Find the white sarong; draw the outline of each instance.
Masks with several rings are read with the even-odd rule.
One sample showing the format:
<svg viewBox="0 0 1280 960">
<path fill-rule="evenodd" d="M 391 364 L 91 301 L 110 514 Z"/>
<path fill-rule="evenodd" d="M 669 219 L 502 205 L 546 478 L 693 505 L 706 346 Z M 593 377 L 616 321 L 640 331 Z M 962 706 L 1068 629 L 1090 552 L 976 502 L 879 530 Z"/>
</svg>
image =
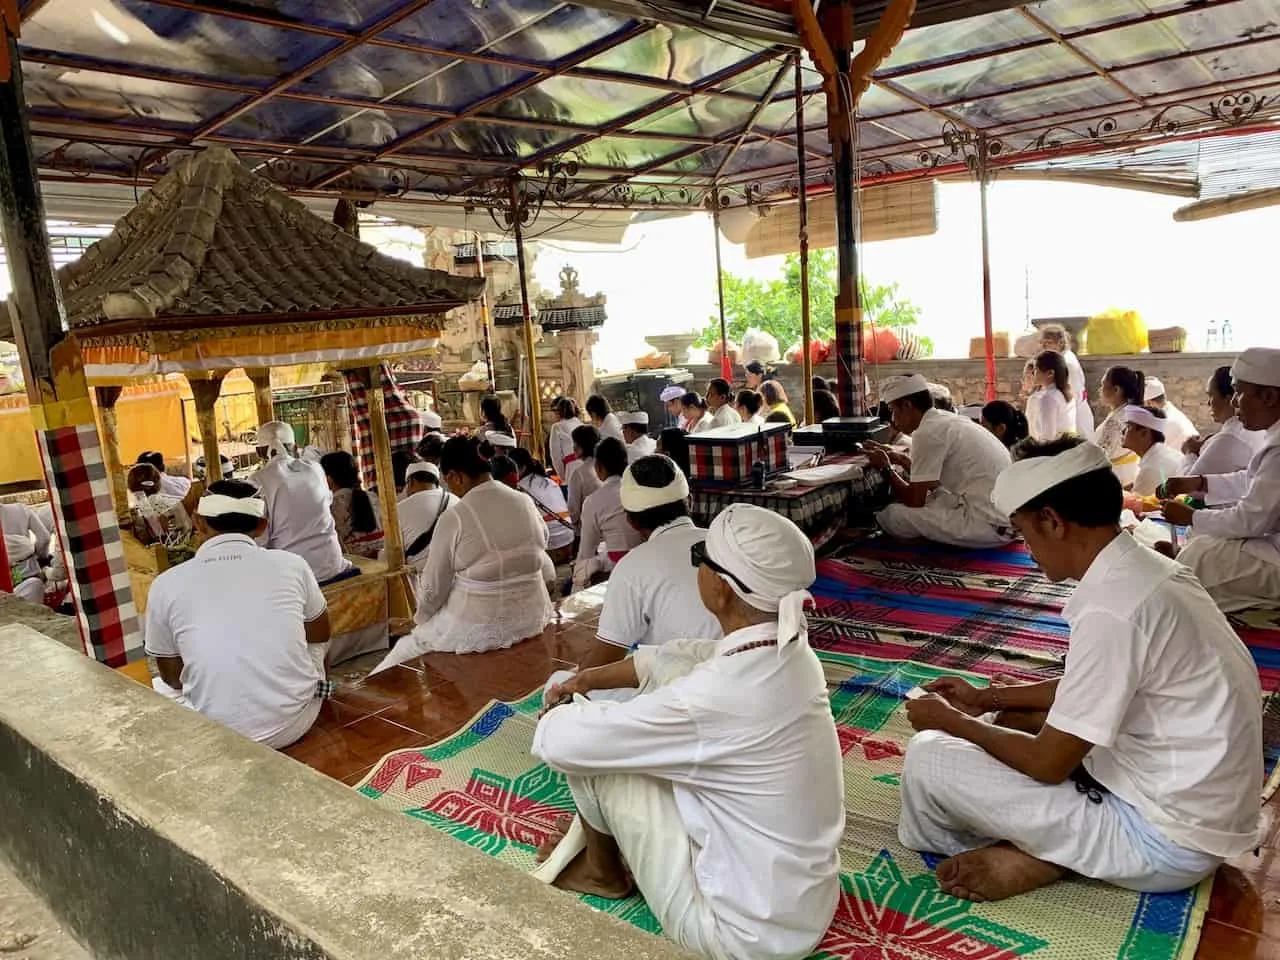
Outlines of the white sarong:
<svg viewBox="0 0 1280 960">
<path fill-rule="evenodd" d="M 890 536 L 901 539 L 923 539 L 958 547 L 994 547 L 1010 543 L 1013 532 L 1007 528 L 998 528 L 964 499 L 946 490 L 936 489 L 930 495 L 924 506 L 917 508 L 895 503 L 876 514 L 876 520 L 883 531 Z"/>
<path fill-rule="evenodd" d="M 1219 608 L 1227 614 L 1257 608 L 1274 609 L 1280 606 L 1280 550 L 1266 538 L 1244 540 L 1195 535 L 1190 538 L 1178 555 L 1178 560 L 1194 573 Z"/>
<path fill-rule="evenodd" d="M 1085 876 L 1138 892 L 1157 893 L 1181 890 L 1197 884 L 1220 865 L 1221 859 L 1184 848 L 1166 839 L 1131 806 L 1111 794 L 1101 794 L 1102 803 L 1095 803 L 1071 781 L 1055 785 L 1043 784 L 1003 764 L 975 744 L 937 731 L 919 733 L 908 746 L 901 780 L 902 800 L 899 839 L 910 849 L 950 856 L 1006 841 L 1030 855 Z"/>
</svg>

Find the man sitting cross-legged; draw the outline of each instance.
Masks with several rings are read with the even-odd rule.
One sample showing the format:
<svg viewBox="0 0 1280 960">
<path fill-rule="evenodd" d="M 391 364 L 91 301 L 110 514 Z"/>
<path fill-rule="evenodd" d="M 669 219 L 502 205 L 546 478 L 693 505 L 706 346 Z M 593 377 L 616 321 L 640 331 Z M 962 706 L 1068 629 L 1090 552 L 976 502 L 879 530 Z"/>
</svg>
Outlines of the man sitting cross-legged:
<svg viewBox="0 0 1280 960">
<path fill-rule="evenodd" d="M 1028 440 L 1017 448 L 1019 458 L 997 481 L 992 499 L 1013 522 L 1051 581 L 1074 579 L 1079 583 L 1063 610 L 1071 635 L 1062 679 L 981 690 L 956 677 L 938 680 L 929 695 L 906 704 L 910 721 L 920 733 L 910 742 L 904 762 L 900 838 L 906 847 L 950 856 L 937 870 L 942 890 L 967 900 L 998 900 L 1046 885 L 1072 872 L 1140 892 L 1169 892 L 1196 884 L 1223 862 L 1256 846 L 1262 781 L 1261 695 L 1258 674 L 1248 652 L 1203 588 L 1183 566 L 1146 548 L 1118 528 L 1123 492 L 1104 451 L 1074 437 L 1039 444 Z M 994 725 L 981 717 L 990 711 L 1005 711 Z"/>
<path fill-rule="evenodd" d="M 320 711 L 325 656 L 331 629 L 324 596 L 307 562 L 295 553 L 258 547 L 253 538 L 263 535 L 268 524 L 266 506 L 253 485 L 235 479 L 213 483 L 198 503 L 196 523 L 202 542 L 193 558 L 158 575 L 151 588 L 146 614 L 145 648 L 157 661 L 160 677 L 152 681 L 155 689 L 252 739 L 279 750 L 298 740 L 311 728 Z"/>
<path fill-rule="evenodd" d="M 756 506 L 735 504 L 716 517 L 704 541 L 685 554 L 696 570 L 702 603 L 720 620 L 722 640 L 673 640 L 660 647 L 643 647 L 631 658 L 581 673 L 549 693 L 551 706 L 538 724 L 532 749 L 535 756 L 566 775 L 579 815 L 558 845 L 546 844 L 540 878 L 567 889 L 616 898 L 638 887 L 668 936 L 698 956 L 720 960 L 767 960 L 806 957 L 822 939 L 835 911 L 839 889 L 839 848 L 844 818 L 840 752 L 821 665 L 808 645 L 803 607 L 815 575 L 813 546 L 798 528 L 780 515 Z M 626 703 L 585 700 L 593 690 L 637 686 L 640 693 Z"/>
</svg>

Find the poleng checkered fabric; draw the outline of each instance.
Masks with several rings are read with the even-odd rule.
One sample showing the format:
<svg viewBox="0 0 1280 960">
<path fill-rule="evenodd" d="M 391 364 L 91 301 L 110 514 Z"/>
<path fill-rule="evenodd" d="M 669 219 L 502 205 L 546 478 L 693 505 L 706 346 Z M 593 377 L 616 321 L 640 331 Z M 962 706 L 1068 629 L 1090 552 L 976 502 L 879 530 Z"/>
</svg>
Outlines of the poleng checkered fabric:
<svg viewBox="0 0 1280 960">
<path fill-rule="evenodd" d="M 373 448 L 373 438 L 370 423 L 368 392 L 370 388 L 370 371 L 364 368 L 343 370 L 349 397 L 348 409 L 351 423 L 353 452 L 360 470 L 363 485 L 367 488 L 377 488 Z M 384 363 L 379 366 L 380 384 L 383 394 L 391 451 L 413 451 L 422 437 L 424 430 L 420 413 L 408 401 L 400 390 L 388 365 Z"/>
</svg>

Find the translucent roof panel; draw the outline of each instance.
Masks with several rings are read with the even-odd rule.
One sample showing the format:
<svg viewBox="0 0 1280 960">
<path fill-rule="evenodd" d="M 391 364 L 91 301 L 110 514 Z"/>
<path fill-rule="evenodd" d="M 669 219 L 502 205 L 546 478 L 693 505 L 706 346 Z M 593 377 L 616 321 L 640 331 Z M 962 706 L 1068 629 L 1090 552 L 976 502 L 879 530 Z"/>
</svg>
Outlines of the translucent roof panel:
<svg viewBox="0 0 1280 960">
<path fill-rule="evenodd" d="M 747 0 L 709 5 L 701 0 L 665 0 L 661 6 L 630 8 L 627 1 L 482 0 L 239 0 L 46 0 L 23 6 L 22 69 L 41 168 L 48 177 L 148 183 L 189 152 L 215 142 L 239 151 L 242 162 L 288 189 L 318 194 L 356 191 L 410 201 L 474 203 L 512 175 L 537 178 L 548 160 L 583 188 L 562 191 L 570 199 L 698 204 L 712 187 L 734 187 L 733 203 L 785 189 L 797 166 L 795 87 L 796 33 L 786 0 Z M 863 177 L 923 177 L 960 171 L 981 138 L 998 140 L 1001 166 L 1111 152 L 1230 130 L 1248 135 L 1280 118 L 1280 23 L 1273 0 L 1042 0 L 1033 4 L 983 3 L 991 12 L 957 21 L 955 0 L 917 0 L 915 24 L 875 73 L 857 108 Z M 831 148 L 822 80 L 807 55 L 800 55 L 809 173 L 814 182 L 830 182 Z M 855 0 L 857 35 L 862 43 L 885 8 L 885 0 Z"/>
</svg>

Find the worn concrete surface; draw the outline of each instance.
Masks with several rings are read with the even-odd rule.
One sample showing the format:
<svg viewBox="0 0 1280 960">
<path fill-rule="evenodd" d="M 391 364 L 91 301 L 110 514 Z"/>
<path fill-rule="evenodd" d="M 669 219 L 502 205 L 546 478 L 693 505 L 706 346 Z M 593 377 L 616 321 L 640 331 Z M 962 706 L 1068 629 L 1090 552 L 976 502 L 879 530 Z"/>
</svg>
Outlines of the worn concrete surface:
<svg viewBox="0 0 1280 960">
<path fill-rule="evenodd" d="M 84 950 L 53 915 L 45 904 L 20 881 L 7 864 L 0 860 L 0 956 L 14 960 L 92 960 L 91 955 Z"/>
<path fill-rule="evenodd" d="M 370 804 L 345 786 L 211 723 L 22 626 L 6 626 L 0 630 L 0 788 L 23 817 L 0 819 L 0 849 L 102 960 L 254 957 L 413 958 L 615 958 L 669 960 L 683 955 L 670 944 L 602 915 L 428 827 Z M 239 926 L 240 940 L 232 943 L 213 918 Z M 51 795 L 21 792 L 34 781 Z M 60 792 L 80 798 L 74 803 L 59 801 Z M 219 939 L 212 953 L 203 935 Z"/>
<path fill-rule="evenodd" d="M 17 624 L 24 624 L 76 651 L 82 651 L 82 644 L 76 618 L 55 613 L 46 607 L 22 601 L 11 594 L 0 592 L 0 625 Z"/>
</svg>

